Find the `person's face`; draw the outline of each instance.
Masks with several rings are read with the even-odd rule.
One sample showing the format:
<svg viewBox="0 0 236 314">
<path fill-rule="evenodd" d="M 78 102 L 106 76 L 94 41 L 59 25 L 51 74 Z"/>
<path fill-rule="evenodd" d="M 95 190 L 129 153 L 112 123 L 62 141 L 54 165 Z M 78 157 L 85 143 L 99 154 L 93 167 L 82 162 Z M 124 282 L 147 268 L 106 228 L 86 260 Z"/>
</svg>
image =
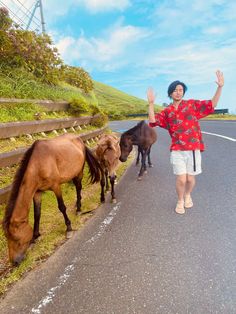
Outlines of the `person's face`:
<svg viewBox="0 0 236 314">
<path fill-rule="evenodd" d="M 177 85 L 175 89 L 171 95 L 171 97 L 174 101 L 178 101 L 181 100 L 184 94 L 184 91 L 182 85 Z"/>
</svg>

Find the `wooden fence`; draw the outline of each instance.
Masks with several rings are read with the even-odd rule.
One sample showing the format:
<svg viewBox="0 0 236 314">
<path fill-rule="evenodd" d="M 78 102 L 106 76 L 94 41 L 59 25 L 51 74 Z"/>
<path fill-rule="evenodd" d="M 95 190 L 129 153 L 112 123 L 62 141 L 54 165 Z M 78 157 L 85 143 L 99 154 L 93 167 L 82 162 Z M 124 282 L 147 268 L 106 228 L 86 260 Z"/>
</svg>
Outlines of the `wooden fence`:
<svg viewBox="0 0 236 314">
<path fill-rule="evenodd" d="M 5 153 L 0 154 L 0 167 L 4 167 L 11 166 L 18 163 L 21 159 L 28 147 L 24 148 L 18 149 L 17 150 Z M 99 137 L 105 131 L 107 127 L 105 127 L 92 131 L 80 134 L 77 135 L 85 142 L 91 139 L 93 139 Z M 11 185 L 1 189 L 0 190 L 0 204 L 5 203 L 6 203 L 7 200 L 9 196 L 11 189 Z"/>
<path fill-rule="evenodd" d="M 20 104 L 25 103 L 25 104 L 29 103 L 39 105 L 44 107 L 46 111 L 65 111 L 69 109 L 69 102 L 65 101 L 58 101 L 46 100 L 28 99 L 24 99 L 4 98 L 0 98 L 0 105 L 3 104 Z"/>
<path fill-rule="evenodd" d="M 99 117 L 99 115 L 94 115 L 96 116 L 91 116 L 75 118 L 67 118 L 53 119 L 49 119 L 37 121 L 28 121 L 18 122 L 0 123 L 0 138 L 3 139 L 8 138 L 15 137 L 27 134 L 33 134 L 43 132 L 47 132 L 55 130 L 71 128 L 72 127 L 77 127 L 82 125 L 86 125 L 91 123 Z"/>
<path fill-rule="evenodd" d="M 4 123 L 0 123 L 0 139 L 4 139 L 17 137 L 22 135 L 26 135 L 30 136 L 33 134 L 40 133 L 45 136 L 44 132 L 49 132 L 59 130 L 63 130 L 67 133 L 66 129 L 71 129 L 71 131 L 75 131 L 75 129 L 81 129 L 81 127 L 93 123 L 100 115 L 96 115 L 94 116 L 87 116 L 75 118 L 71 118 L 49 119 L 33 121 L 14 122 Z M 3 104 L 7 105 L 10 104 L 25 104 L 26 106 L 30 103 L 39 105 L 44 107 L 46 111 L 66 111 L 69 107 L 69 103 L 66 101 L 54 101 L 48 100 L 26 99 L 14 99 L 0 98 L 0 105 Z M 24 147 L 8 152 L 4 153 L 0 153 L 0 168 L 6 167 L 10 167 L 14 165 L 19 163 L 22 157 L 26 151 L 29 147 Z M 99 129 L 77 135 L 80 136 L 84 142 L 98 137 L 104 132 L 107 127 L 104 127 Z M 0 189 L 0 204 L 5 203 L 8 197 L 11 190 L 11 185 Z"/>
</svg>

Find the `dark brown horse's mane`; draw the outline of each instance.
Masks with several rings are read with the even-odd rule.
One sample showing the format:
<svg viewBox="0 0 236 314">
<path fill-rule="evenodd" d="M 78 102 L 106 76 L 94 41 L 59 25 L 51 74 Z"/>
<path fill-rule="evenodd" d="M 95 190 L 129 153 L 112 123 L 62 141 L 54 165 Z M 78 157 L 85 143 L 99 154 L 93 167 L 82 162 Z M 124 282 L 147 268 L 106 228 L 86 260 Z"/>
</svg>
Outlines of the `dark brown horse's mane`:
<svg viewBox="0 0 236 314">
<path fill-rule="evenodd" d="M 143 121 L 140 121 L 137 125 L 123 133 L 122 135 L 133 135 L 135 131 L 136 131 L 141 128 L 144 123 L 145 125 L 145 120 L 141 120 Z"/>
<path fill-rule="evenodd" d="M 33 151 L 38 141 L 35 141 L 32 145 L 25 153 L 23 157 L 19 167 L 15 175 L 9 199 L 5 210 L 5 214 L 3 222 L 3 229 L 6 235 L 8 232 L 11 217 L 14 209 L 16 200 L 18 195 L 20 186 L 21 184 L 26 170 Z"/>
</svg>

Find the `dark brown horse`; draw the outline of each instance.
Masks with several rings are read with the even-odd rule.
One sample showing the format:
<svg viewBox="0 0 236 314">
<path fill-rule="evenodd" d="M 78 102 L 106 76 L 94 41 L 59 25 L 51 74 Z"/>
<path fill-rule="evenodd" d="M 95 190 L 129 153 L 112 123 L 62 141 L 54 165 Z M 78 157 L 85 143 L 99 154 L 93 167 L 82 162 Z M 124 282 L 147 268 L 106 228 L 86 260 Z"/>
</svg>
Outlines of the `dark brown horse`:
<svg viewBox="0 0 236 314">
<path fill-rule="evenodd" d="M 30 243 L 40 236 L 39 229 L 41 206 L 41 195 L 43 191 L 51 190 L 55 193 L 57 200 L 59 209 L 63 214 L 66 226 L 67 236 L 72 232 L 71 223 L 66 213 L 66 207 L 63 200 L 60 185 L 71 180 L 75 183 L 77 194 L 77 212 L 80 212 L 81 202 L 81 194 L 83 171 L 86 160 L 88 162 L 90 173 L 92 183 L 99 182 L 101 173 L 100 165 L 91 152 L 77 135 L 71 134 L 66 134 L 53 139 L 37 141 L 28 149 L 23 158 L 15 177 L 10 197 L 6 209 L 3 224 L 6 237 L 8 242 L 9 258 L 14 265 L 18 265 L 23 260 L 26 251 Z M 29 210 L 33 198 L 34 206 L 34 231 L 28 223 Z"/>
<path fill-rule="evenodd" d="M 103 170 L 103 172 L 101 180 L 101 202 L 105 202 L 104 186 L 105 187 L 106 185 L 106 191 L 110 190 L 109 189 L 108 176 L 109 176 L 111 187 L 111 202 L 115 203 L 116 201 L 114 186 L 116 177 L 116 173 L 115 172 L 120 162 L 119 160 L 120 154 L 119 138 L 113 135 L 109 134 L 103 134 L 98 142 L 96 150 L 96 155 L 98 159 Z"/>
<path fill-rule="evenodd" d="M 157 135 L 155 130 L 147 125 L 144 120 L 143 120 L 134 127 L 125 132 L 121 135 L 120 144 L 121 152 L 120 161 L 125 162 L 133 147 L 133 145 L 138 145 L 138 155 L 136 165 L 139 161 L 139 154 L 141 153 L 142 158 L 141 159 L 141 166 L 138 178 L 140 180 L 144 172 L 146 172 L 146 159 L 148 156 L 148 161 L 149 167 L 153 167 L 151 162 L 150 157 L 151 146 L 155 143 L 157 139 Z"/>
</svg>

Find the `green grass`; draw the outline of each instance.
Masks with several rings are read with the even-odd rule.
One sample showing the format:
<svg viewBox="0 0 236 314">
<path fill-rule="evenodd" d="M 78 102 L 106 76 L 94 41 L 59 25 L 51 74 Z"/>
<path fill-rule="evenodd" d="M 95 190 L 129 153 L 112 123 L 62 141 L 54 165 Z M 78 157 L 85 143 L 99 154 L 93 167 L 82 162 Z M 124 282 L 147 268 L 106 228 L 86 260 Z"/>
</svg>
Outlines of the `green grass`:
<svg viewBox="0 0 236 314">
<path fill-rule="evenodd" d="M 25 147 L 31 145 L 32 145 L 35 140 L 44 139 L 46 139 L 42 135 L 42 134 L 38 133 L 40 134 L 32 134 L 32 138 L 27 137 L 29 136 L 23 135 L 15 138 L 15 141 L 12 140 L 7 138 L 8 139 L 0 139 L 0 153 L 8 152 L 18 148 Z M 90 131 L 98 129 L 96 126 L 87 125 L 87 127 L 83 126 L 81 130 L 76 130 L 76 134 L 86 133 Z M 45 132 L 47 138 L 52 138 L 56 135 L 52 132 Z M 60 134 L 64 134 L 63 130 L 57 130 L 57 132 L 60 136 Z M 68 133 L 75 133 L 69 130 L 68 128 Z"/>
<path fill-rule="evenodd" d="M 80 95 L 81 91 L 68 85 L 62 82 L 57 86 L 45 84 L 36 79 L 32 74 L 25 71 L 21 69 L 16 69 L 9 72 L 6 76 L 6 73 L 0 73 L 0 97 L 10 98 L 33 99 L 38 99 L 61 100 L 66 100 L 68 101 L 72 98 L 77 96 L 79 91 Z"/>
<path fill-rule="evenodd" d="M 213 114 L 208 116 L 204 119 L 210 119 L 225 120 L 236 120 L 236 115 L 226 114 Z"/>
<path fill-rule="evenodd" d="M 139 113 L 148 113 L 148 105 L 147 101 L 138 98 L 127 94 L 107 85 L 94 81 L 94 92 L 98 100 L 99 106 L 106 112 L 111 115 L 118 115 L 125 116 L 126 114 Z"/>
<path fill-rule="evenodd" d="M 57 247 L 65 242 L 65 226 L 63 216 L 58 210 L 55 195 L 51 192 L 45 192 L 43 196 L 42 205 L 42 213 L 40 227 L 41 236 L 37 241 L 32 248 L 28 250 L 25 260 L 16 268 L 12 268 L 8 261 L 7 250 L 7 245 L 5 237 L 1 228 L 0 229 L 0 294 L 5 293 L 12 283 L 18 280 L 28 271 L 34 268 L 54 252 Z M 67 212 L 72 224 L 73 229 L 79 230 L 84 225 L 85 221 L 91 217 L 92 213 L 90 212 L 96 209 L 100 203 L 100 184 L 89 185 L 88 180 L 88 169 L 85 167 L 83 182 L 82 197 L 82 211 L 86 214 L 81 216 L 75 216 L 75 203 L 76 197 L 74 185 L 70 183 L 64 184 L 62 188 L 64 200 L 67 207 Z M 132 154 L 126 163 L 121 163 L 119 168 L 117 171 L 118 181 L 133 159 L 135 154 Z M 33 225 L 33 211 L 31 207 L 29 218 L 30 224 Z M 0 205 L 0 222 L 3 217 L 4 205 Z"/>
<path fill-rule="evenodd" d="M 60 118 L 71 117 L 71 113 L 62 111 L 51 112 L 45 111 L 45 109 L 41 106 L 33 104 L 27 103 L 23 103 L 21 104 L 1 104 L 0 107 L 0 122 L 2 123 L 7 122 L 26 121 L 35 120 L 39 120 L 36 118 L 36 114 L 40 114 L 40 120 L 51 119 Z"/>
<path fill-rule="evenodd" d="M 62 100 L 71 101 L 72 99 L 81 97 L 85 98 L 88 104 L 97 104 L 101 110 L 110 115 L 121 116 L 125 116 L 126 114 L 137 113 L 144 113 L 148 111 L 147 101 L 138 98 L 127 94 L 107 85 L 94 81 L 94 90 L 88 94 L 84 94 L 81 90 L 64 82 L 59 82 L 57 86 L 55 86 L 44 84 L 38 80 L 29 73 L 25 72 L 25 70 L 13 70 L 6 75 L 6 73 L 0 73 L 0 97 L 9 98 L 34 99 Z M 32 112 L 28 114 L 26 120 L 33 119 L 34 109 L 32 108 Z M 0 121 L 4 122 L 7 121 L 8 117 L 6 117 Z M 23 111 L 24 106 L 20 106 L 19 111 Z M 15 117 L 15 113 L 11 116 Z"/>
</svg>

